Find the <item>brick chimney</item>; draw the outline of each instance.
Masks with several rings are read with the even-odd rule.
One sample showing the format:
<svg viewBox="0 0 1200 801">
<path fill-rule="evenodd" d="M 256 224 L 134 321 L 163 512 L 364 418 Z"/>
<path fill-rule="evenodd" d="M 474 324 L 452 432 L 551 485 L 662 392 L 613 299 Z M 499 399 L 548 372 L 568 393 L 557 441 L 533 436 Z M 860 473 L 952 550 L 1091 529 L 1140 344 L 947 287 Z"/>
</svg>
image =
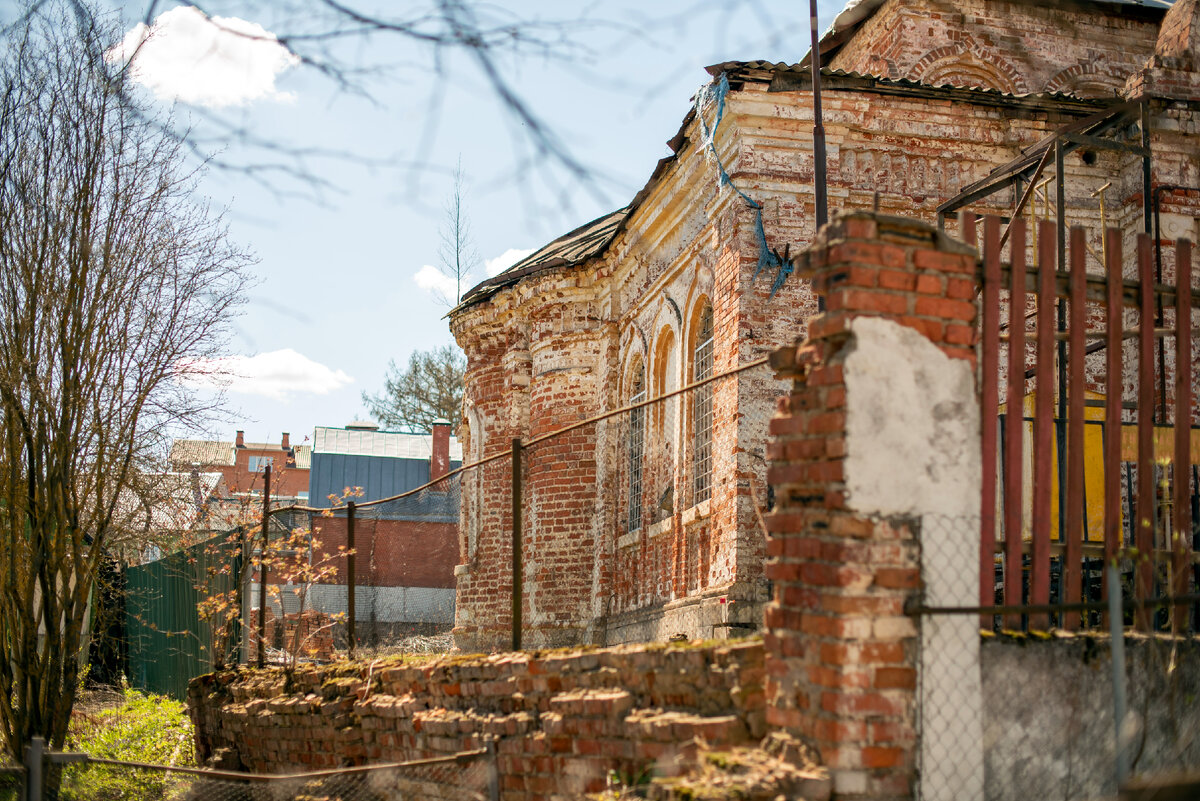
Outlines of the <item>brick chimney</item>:
<svg viewBox="0 0 1200 801">
<path fill-rule="evenodd" d="M 236 437 L 235 446 L 238 448 L 245 448 L 244 439 L 244 431 L 238 430 L 236 433 Z"/>
<path fill-rule="evenodd" d="M 450 457 L 449 452 L 450 426 L 449 421 L 439 420 L 432 424 L 432 448 L 430 468 L 430 481 L 436 480 L 449 473 Z"/>
<path fill-rule="evenodd" d="M 290 449 L 289 432 L 282 432 L 282 438 L 281 449 L 286 451 Z"/>
</svg>

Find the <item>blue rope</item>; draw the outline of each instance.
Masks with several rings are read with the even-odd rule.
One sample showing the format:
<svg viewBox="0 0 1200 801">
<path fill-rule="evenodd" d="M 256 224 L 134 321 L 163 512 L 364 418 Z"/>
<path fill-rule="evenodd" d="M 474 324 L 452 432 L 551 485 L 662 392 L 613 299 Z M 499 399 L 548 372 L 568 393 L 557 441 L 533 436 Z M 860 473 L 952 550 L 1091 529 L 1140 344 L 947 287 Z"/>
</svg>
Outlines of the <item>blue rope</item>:
<svg viewBox="0 0 1200 801">
<path fill-rule="evenodd" d="M 793 271 L 793 266 L 779 257 L 769 246 L 765 234 L 762 215 L 762 206 L 751 198 L 736 185 L 728 174 L 715 148 L 715 135 L 723 117 L 729 85 L 726 74 L 722 74 L 716 85 L 706 85 L 697 93 L 696 114 L 703 137 L 702 148 L 706 147 L 711 153 L 719 173 L 719 186 L 730 186 L 755 213 L 755 233 L 759 248 L 759 257 L 752 280 L 756 279 L 763 268 L 775 268 L 777 272 L 770 293 L 771 298 L 781 288 L 786 279 Z M 716 111 L 712 129 L 707 128 L 703 114 L 704 107 L 714 100 L 716 104 Z"/>
</svg>

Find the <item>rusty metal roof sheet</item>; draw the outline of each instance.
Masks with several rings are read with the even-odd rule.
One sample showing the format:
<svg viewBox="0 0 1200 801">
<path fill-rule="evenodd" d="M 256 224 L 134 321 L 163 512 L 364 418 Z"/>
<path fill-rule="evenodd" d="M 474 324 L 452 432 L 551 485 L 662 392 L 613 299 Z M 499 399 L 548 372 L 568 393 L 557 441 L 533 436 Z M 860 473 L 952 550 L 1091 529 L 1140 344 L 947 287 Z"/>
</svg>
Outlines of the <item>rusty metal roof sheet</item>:
<svg viewBox="0 0 1200 801">
<path fill-rule="evenodd" d="M 495 276 L 479 283 L 465 294 L 458 305 L 450 314 L 489 297 L 504 287 L 511 286 L 527 276 L 558 267 L 567 267 L 579 264 L 602 253 L 611 242 L 633 208 L 633 204 L 595 219 L 554 240 Z"/>
<path fill-rule="evenodd" d="M 294 467 L 298 469 L 304 469 L 306 470 L 311 468 L 311 457 L 313 446 L 309 445 L 298 445 L 293 447 L 293 451 L 295 463 Z"/>
</svg>

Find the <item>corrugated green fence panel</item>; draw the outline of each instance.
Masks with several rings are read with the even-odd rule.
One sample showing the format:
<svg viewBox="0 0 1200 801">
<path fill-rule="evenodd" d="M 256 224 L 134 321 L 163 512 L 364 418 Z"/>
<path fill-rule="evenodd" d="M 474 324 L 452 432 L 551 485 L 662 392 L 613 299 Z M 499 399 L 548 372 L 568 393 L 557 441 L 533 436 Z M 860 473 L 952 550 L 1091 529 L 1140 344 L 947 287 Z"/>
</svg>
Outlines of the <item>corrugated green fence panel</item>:
<svg viewBox="0 0 1200 801">
<path fill-rule="evenodd" d="M 206 620 L 201 620 L 198 606 L 206 597 L 224 593 L 231 601 L 236 597 L 237 577 L 240 572 L 240 546 L 237 534 L 225 533 L 204 542 L 144 565 L 128 568 L 126 574 L 126 612 L 130 682 L 136 689 L 184 699 L 189 679 L 213 670 L 213 626 Z"/>
</svg>

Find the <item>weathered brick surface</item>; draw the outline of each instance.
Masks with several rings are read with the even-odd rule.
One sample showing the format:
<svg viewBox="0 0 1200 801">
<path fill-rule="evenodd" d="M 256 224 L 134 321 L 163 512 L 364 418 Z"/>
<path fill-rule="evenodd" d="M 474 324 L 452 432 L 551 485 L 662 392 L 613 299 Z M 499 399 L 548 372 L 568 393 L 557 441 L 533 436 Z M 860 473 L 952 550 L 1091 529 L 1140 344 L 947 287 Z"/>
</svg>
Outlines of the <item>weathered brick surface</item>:
<svg viewBox="0 0 1200 801">
<path fill-rule="evenodd" d="M 453 572 L 458 546 L 457 526 L 452 523 L 406 520 L 379 519 L 360 512 L 355 526 L 356 580 L 359 586 L 451 588 L 455 586 Z M 327 559 L 336 572 L 323 583 L 345 585 L 347 576 L 346 557 L 337 555 L 340 548 L 348 546 L 346 517 L 323 517 L 314 515 L 311 524 L 315 539 L 322 545 L 319 558 Z"/>
<path fill-rule="evenodd" d="M 872 17 L 832 61 L 831 67 L 919 81 L 1000 88 L 1014 92 L 1072 91 L 1077 98 L 1009 96 L 964 88 L 879 84 L 852 76 L 827 75 L 823 91 L 830 210 L 868 209 L 934 222 L 938 205 L 1058 129 L 1100 109 L 1127 80 L 1126 96 L 1152 95 L 1154 182 L 1193 185 L 1200 181 L 1194 143 L 1200 120 L 1193 105 L 1158 100 L 1165 94 L 1188 98 L 1198 85 L 1177 51 L 1192 18 L 1171 23 L 1154 54 L 1161 11 L 1136 7 L 1075 9 L 977 0 L 947 8 L 890 0 Z M 773 269 L 755 277 L 759 254 L 753 214 L 735 192 L 719 185 L 698 124 L 690 119 L 680 132 L 678 153 L 650 181 L 622 230 L 602 254 L 580 265 L 548 268 L 455 312 L 450 327 L 469 357 L 463 437 L 474 455 L 495 453 L 524 438 L 625 404 L 635 364 L 644 363 L 651 397 L 688 382 L 698 309 L 711 302 L 715 329 L 714 370 L 719 371 L 786 345 L 805 330 L 816 303 L 809 285 L 794 275 L 772 296 Z M 765 505 L 764 441 L 771 410 L 784 387 L 765 374 L 747 374 L 715 385 L 712 500 L 696 505 L 691 488 L 691 410 L 685 399 L 648 412 L 643 471 L 644 525 L 629 531 L 624 419 L 584 428 L 557 446 L 529 454 L 526 473 L 528 534 L 546 554 L 534 571 L 525 611 L 530 644 L 660 639 L 676 633 L 705 637 L 717 635 L 721 597 L 733 598 L 741 620 L 756 621 L 765 595 L 764 539 L 754 506 Z M 769 245 L 796 253 L 813 241 L 812 105 L 800 70 L 730 66 L 731 87 L 714 145 L 732 181 L 760 205 Z M 466 650 L 503 647 L 508 632 L 509 484 L 507 464 L 494 464 L 465 479 L 457 632 Z M 846 254 L 848 269 L 859 270 L 863 256 L 873 263 L 870 282 L 832 290 L 849 302 L 894 317 L 962 356 L 974 348 L 972 267 L 933 264 L 917 286 L 893 242 L 872 253 Z M 1125 230 L 1128 251 L 1142 223 L 1141 168 L 1121 153 L 1068 156 L 1065 182 L 1068 220 L 1089 227 L 1088 244 L 1099 253 L 1100 200 L 1092 192 L 1107 182 L 1106 221 Z M 1174 226 L 1200 217 L 1200 192 L 1163 195 L 1164 220 Z M 1007 189 L 972 206 L 971 213 L 1008 213 L 1014 200 Z M 916 293 L 902 309 L 893 291 Z M 818 327 L 818 338 L 837 334 Z"/>
<path fill-rule="evenodd" d="M 205 760 L 222 748 L 246 769 L 273 772 L 428 758 L 482 747 L 488 738 L 496 739 L 503 799 L 512 800 L 575 796 L 603 790 L 609 769 L 635 776 L 653 766 L 660 775 L 675 775 L 695 766 L 696 739 L 718 749 L 755 742 L 764 736 L 763 644 L 750 642 L 718 647 L 626 647 L 597 651 L 446 658 L 417 663 L 397 659 L 298 668 L 290 679 L 282 670 L 224 672 L 197 678 L 189 687 L 188 707 L 196 728 L 198 755 Z"/>
<path fill-rule="evenodd" d="M 926 1 L 890 0 L 863 26 L 863 30 L 828 63 L 834 69 L 931 83 L 976 86 L 1012 93 L 1066 92 L 1085 97 L 1111 97 L 1124 84 L 1125 76 L 1142 65 L 1153 51 L 1162 11 L 1157 9 L 1132 9 L 1120 16 L 1097 13 L 1094 7 L 972 0 L 947 6 Z"/>
</svg>

